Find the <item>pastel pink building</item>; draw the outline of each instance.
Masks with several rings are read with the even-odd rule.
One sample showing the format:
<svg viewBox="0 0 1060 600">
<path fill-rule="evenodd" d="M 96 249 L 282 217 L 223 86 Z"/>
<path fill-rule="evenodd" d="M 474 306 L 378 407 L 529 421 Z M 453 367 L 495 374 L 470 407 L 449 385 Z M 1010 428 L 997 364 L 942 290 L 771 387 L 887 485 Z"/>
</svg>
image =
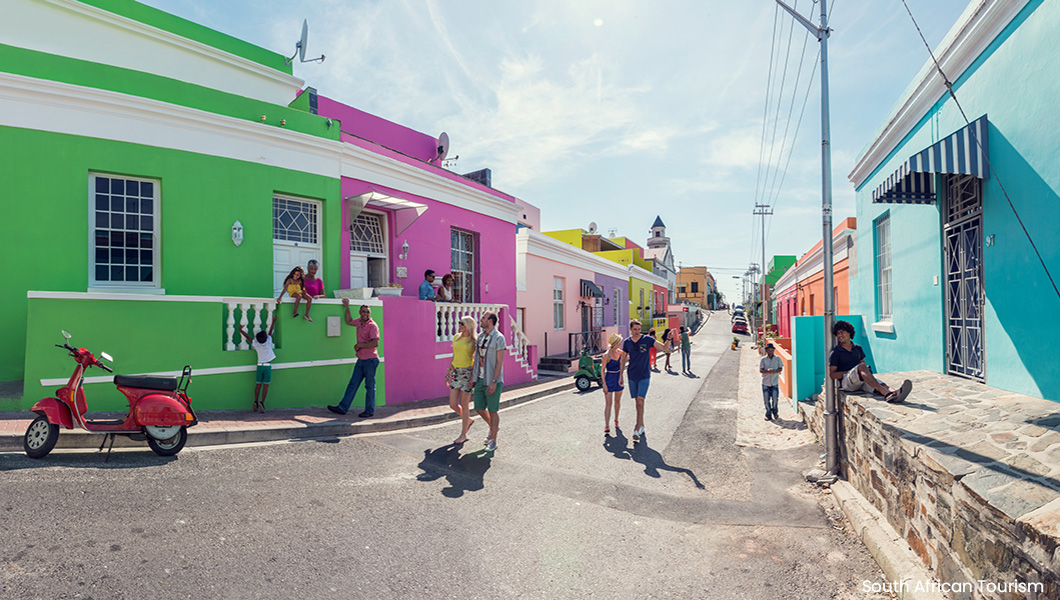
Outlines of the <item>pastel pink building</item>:
<svg viewBox="0 0 1060 600">
<path fill-rule="evenodd" d="M 521 323 L 530 343 L 536 347 L 541 356 L 574 358 L 584 346 L 595 354 L 606 348 L 606 339 L 611 333 L 628 334 L 629 297 L 629 267 L 604 258 L 533 230 L 523 228 L 516 236 L 517 270 L 517 304 Z M 562 370 L 561 359 L 554 362 Z"/>
<path fill-rule="evenodd" d="M 536 352 L 513 321 L 517 299 L 515 237 L 517 222 L 540 217 L 538 212 L 524 210 L 515 198 L 441 167 L 437 139 L 318 95 L 318 114 L 333 119 L 351 153 L 366 155 L 358 164 L 367 167 L 341 172 L 341 215 L 343 235 L 340 248 L 340 283 L 330 287 L 363 291 L 369 289 L 382 296 L 385 353 L 386 403 L 405 402 L 447 395 L 442 382 L 451 358 L 451 344 L 460 317 L 469 314 L 477 318 L 487 311 L 499 312 L 499 329 L 510 343 L 503 373 L 506 385 L 535 379 L 532 356 Z M 453 304 L 418 300 L 418 289 L 428 268 L 437 272 L 436 287 L 448 272 L 455 277 Z"/>
</svg>

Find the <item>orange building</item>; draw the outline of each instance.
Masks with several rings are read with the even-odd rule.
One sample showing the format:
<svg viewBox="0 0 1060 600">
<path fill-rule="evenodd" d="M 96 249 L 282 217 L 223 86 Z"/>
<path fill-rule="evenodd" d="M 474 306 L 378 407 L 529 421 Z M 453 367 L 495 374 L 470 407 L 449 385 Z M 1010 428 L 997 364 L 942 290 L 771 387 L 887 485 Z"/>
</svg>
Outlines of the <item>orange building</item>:
<svg viewBox="0 0 1060 600">
<path fill-rule="evenodd" d="M 704 265 L 695 267 L 681 267 L 677 274 L 677 302 L 692 302 L 703 308 L 713 308 L 717 301 L 716 283 L 713 276 Z"/>
<path fill-rule="evenodd" d="M 815 246 L 801 257 L 777 282 L 773 296 L 775 300 L 774 312 L 777 316 L 779 337 L 791 338 L 790 317 L 824 315 L 824 262 L 822 242 L 818 242 Z M 836 315 L 850 314 L 849 278 L 856 273 L 855 243 L 856 239 L 856 217 L 848 217 L 833 229 L 833 290 Z"/>
</svg>

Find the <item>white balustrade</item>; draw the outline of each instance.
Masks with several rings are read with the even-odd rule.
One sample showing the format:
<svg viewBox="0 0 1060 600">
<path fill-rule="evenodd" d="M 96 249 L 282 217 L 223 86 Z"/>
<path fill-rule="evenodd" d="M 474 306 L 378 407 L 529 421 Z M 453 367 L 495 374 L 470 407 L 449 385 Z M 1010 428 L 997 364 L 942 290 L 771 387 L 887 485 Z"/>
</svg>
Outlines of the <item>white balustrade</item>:
<svg viewBox="0 0 1060 600">
<path fill-rule="evenodd" d="M 228 314 L 225 343 L 225 347 L 226 351 L 232 351 L 236 350 L 236 346 L 233 341 L 233 337 L 236 333 L 235 326 L 235 311 L 238 303 L 230 302 L 227 304 Z"/>
<path fill-rule="evenodd" d="M 439 302 L 436 306 L 436 342 L 450 341 L 458 334 L 460 320 L 465 316 L 471 316 L 478 323 L 483 315 L 488 312 L 499 314 L 501 309 L 507 305 L 468 303 L 463 304 Z"/>
<path fill-rule="evenodd" d="M 225 303 L 227 310 L 227 325 L 225 333 L 225 351 L 248 350 L 252 347 L 236 329 L 236 312 L 240 313 L 239 325 L 252 336 L 263 330 L 267 331 L 276 310 L 276 303 L 268 301 L 230 301 Z"/>
<path fill-rule="evenodd" d="M 248 313 L 249 311 L 254 305 L 250 303 L 240 303 L 239 307 L 242 313 L 240 323 L 241 329 L 246 331 L 249 324 Z M 238 350 L 248 350 L 250 347 L 242 333 L 239 337 Z M 250 332 L 251 335 L 257 332 Z"/>
<path fill-rule="evenodd" d="M 521 329 L 516 321 L 509 316 L 511 329 L 513 333 L 513 337 L 511 347 L 514 351 L 518 359 L 524 364 L 529 364 L 529 351 L 528 349 L 531 344 L 529 339 Z"/>
</svg>

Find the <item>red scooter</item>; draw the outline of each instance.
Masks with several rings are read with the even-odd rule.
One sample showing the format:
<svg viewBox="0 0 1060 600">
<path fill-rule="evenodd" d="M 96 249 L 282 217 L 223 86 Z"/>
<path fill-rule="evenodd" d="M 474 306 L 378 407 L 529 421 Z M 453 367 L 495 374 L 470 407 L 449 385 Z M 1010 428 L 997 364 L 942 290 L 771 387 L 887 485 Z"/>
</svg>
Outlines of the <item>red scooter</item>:
<svg viewBox="0 0 1060 600">
<path fill-rule="evenodd" d="M 57 441 L 60 426 L 70 430 L 76 427 L 105 434 L 100 452 L 109 435 L 113 447 L 114 436 L 122 435 L 138 441 L 146 440 L 151 449 L 160 456 L 174 456 L 183 448 L 187 439 L 187 428 L 198 423 L 185 390 L 190 382 L 191 367 L 185 366 L 181 377 L 135 376 L 114 375 L 114 383 L 129 401 L 129 410 L 124 419 L 108 420 L 86 420 L 87 407 L 83 386 L 84 373 L 89 367 L 96 366 L 109 373 L 113 372 L 85 348 L 72 348 L 68 342 L 72 335 L 63 329 L 62 334 L 67 341 L 58 347 L 69 351 L 77 365 L 67 384 L 58 390 L 55 397 L 42 399 L 30 409 L 39 415 L 28 427 L 24 437 L 24 450 L 30 458 L 43 458 L 53 449 Z M 99 355 L 109 361 L 113 359 L 104 352 Z"/>
</svg>

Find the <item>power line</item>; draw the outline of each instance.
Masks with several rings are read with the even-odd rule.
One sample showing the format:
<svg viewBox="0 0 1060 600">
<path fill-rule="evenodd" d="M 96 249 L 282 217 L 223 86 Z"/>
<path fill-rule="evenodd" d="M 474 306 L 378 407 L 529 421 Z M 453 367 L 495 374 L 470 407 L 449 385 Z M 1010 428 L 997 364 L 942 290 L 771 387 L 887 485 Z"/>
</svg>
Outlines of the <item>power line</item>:
<svg viewBox="0 0 1060 600">
<path fill-rule="evenodd" d="M 986 152 L 982 149 L 982 144 L 970 126 L 970 121 L 955 94 L 952 83 L 941 68 L 905 0 L 901 0 L 909 16 L 928 51 L 930 57 L 942 79 L 947 90 L 961 114 L 972 137 L 981 151 L 984 161 L 997 182 L 1006 200 L 1029 242 L 1058 298 L 1060 298 L 1060 291 L 1036 245 L 1003 185 L 1002 181 L 993 167 Z"/>
</svg>

